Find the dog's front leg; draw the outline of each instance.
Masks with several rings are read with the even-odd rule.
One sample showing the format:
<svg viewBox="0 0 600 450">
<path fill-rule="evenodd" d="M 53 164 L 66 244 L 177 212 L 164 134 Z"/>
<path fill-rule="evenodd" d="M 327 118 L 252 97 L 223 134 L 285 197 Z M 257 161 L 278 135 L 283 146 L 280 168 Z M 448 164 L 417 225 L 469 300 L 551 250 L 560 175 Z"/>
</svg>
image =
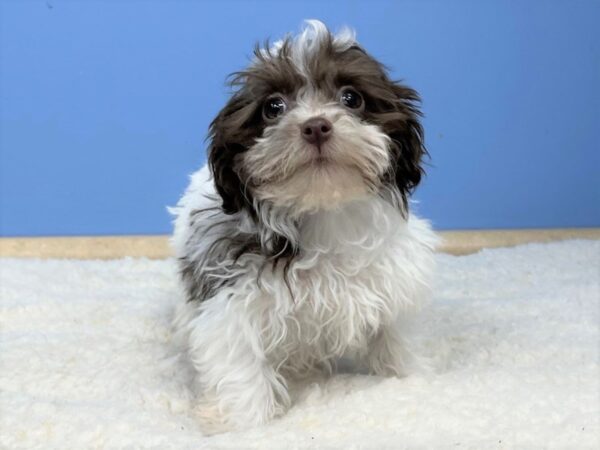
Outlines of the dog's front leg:
<svg viewBox="0 0 600 450">
<path fill-rule="evenodd" d="M 370 341 L 366 358 L 366 362 L 370 372 L 377 375 L 402 377 L 407 375 L 409 371 L 409 367 L 414 365 L 415 359 L 411 352 L 407 348 L 406 343 L 401 334 L 400 323 L 390 323 L 392 324 L 383 325 L 371 341 Z"/>
<path fill-rule="evenodd" d="M 199 400 L 196 412 L 204 430 L 211 433 L 263 424 L 285 411 L 290 402 L 285 380 L 276 372 L 264 353 L 264 345 L 261 334 L 263 320 L 260 308 L 253 308 L 252 302 L 235 296 L 219 294 L 202 305 L 200 313 L 190 322 L 189 347 L 190 358 L 196 371 Z"/>
</svg>

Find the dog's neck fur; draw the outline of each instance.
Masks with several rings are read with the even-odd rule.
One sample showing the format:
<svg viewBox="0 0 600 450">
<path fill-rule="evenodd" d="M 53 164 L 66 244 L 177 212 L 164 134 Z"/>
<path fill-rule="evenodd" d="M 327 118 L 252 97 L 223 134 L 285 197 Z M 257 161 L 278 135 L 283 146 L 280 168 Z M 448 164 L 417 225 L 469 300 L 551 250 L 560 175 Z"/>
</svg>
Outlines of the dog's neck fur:
<svg viewBox="0 0 600 450">
<path fill-rule="evenodd" d="M 370 248 L 378 248 L 384 244 L 386 238 L 405 222 L 404 215 L 402 211 L 380 196 L 375 196 L 352 201 L 330 209 L 322 209 L 295 217 L 286 211 L 273 208 L 258 207 L 256 226 L 262 246 L 269 246 L 273 239 L 277 235 L 282 237 L 301 254 L 307 251 L 321 253 L 339 253 L 358 247 L 363 251 Z"/>
</svg>

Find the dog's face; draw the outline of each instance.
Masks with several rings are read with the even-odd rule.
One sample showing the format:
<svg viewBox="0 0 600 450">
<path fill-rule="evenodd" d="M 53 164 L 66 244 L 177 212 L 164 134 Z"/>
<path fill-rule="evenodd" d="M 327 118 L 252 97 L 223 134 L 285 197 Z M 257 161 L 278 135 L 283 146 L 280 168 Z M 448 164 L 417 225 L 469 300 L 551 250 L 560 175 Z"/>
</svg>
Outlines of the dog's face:
<svg viewBox="0 0 600 450">
<path fill-rule="evenodd" d="M 234 213 L 246 207 L 251 209 L 256 202 L 266 202 L 298 214 L 305 212 L 335 207 L 347 201 L 383 192 L 392 193 L 402 208 L 406 202 L 406 197 L 419 182 L 422 174 L 421 159 L 425 152 L 416 104 L 419 100 L 416 92 L 389 79 L 383 66 L 359 47 L 349 31 L 334 37 L 321 22 L 309 21 L 306 29 L 297 38 L 288 38 L 267 49 L 255 49 L 255 59 L 247 70 L 237 73 L 232 83 L 239 88 L 211 125 L 211 144 L 209 159 L 225 213 Z"/>
</svg>

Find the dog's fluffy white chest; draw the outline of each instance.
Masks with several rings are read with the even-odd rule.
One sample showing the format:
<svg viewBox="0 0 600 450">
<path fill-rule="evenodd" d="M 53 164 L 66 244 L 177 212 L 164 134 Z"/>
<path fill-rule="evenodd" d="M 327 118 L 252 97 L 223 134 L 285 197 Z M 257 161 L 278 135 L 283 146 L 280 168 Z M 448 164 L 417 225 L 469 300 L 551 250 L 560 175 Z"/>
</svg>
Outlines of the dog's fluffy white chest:
<svg viewBox="0 0 600 450">
<path fill-rule="evenodd" d="M 305 360 L 322 360 L 340 356 L 348 351 L 361 351 L 383 325 L 389 325 L 401 312 L 416 308 L 426 288 L 425 276 L 432 264 L 430 248 L 434 238 L 426 222 L 413 218 L 407 222 L 393 207 L 382 200 L 373 198 L 350 204 L 342 209 L 314 214 L 303 223 L 300 231 L 301 257 L 290 266 L 284 278 L 281 272 L 274 272 L 262 280 L 259 304 L 266 303 L 262 308 L 278 311 L 281 322 L 273 324 L 273 316 L 269 315 L 265 325 L 266 341 L 275 344 L 269 350 L 274 352 L 279 360 L 283 356 L 294 365 Z"/>
<path fill-rule="evenodd" d="M 428 278 L 433 266 L 432 248 L 436 239 L 427 222 L 412 216 L 407 220 L 389 203 L 378 197 L 370 197 L 331 211 L 321 211 L 305 217 L 298 230 L 300 253 L 286 270 L 263 270 L 265 261 L 260 255 L 248 258 L 242 269 L 236 269 L 234 282 L 225 284 L 210 298 L 201 302 L 189 302 L 181 308 L 175 323 L 180 335 L 194 348 L 194 335 L 213 336 L 217 341 L 222 333 L 234 333 L 246 326 L 259 331 L 260 343 L 266 356 L 292 365 L 300 370 L 309 366 L 314 362 L 340 356 L 349 350 L 361 350 L 382 326 L 389 325 L 403 312 L 415 309 L 426 295 Z M 178 257 L 193 257 L 199 260 L 210 246 L 210 236 L 195 237 L 196 229 L 204 224 L 193 221 L 194 211 L 219 204 L 209 200 L 214 192 L 207 169 L 194 174 L 190 187 L 177 208 L 176 229 L 173 242 Z M 210 218 L 211 223 L 219 223 L 225 216 L 221 214 Z M 215 323 L 227 323 L 227 329 L 211 329 Z"/>
</svg>

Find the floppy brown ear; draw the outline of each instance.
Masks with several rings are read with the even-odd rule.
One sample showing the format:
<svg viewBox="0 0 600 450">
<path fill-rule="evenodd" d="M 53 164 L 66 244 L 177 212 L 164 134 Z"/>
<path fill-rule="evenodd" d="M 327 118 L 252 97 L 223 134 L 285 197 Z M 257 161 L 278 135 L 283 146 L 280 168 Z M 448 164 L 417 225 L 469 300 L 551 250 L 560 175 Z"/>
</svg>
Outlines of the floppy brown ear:
<svg viewBox="0 0 600 450">
<path fill-rule="evenodd" d="M 424 132 L 419 120 L 421 115 L 418 107 L 420 99 L 416 91 L 400 84 L 393 84 L 393 90 L 396 96 L 396 111 L 401 114 L 393 124 L 388 124 L 388 134 L 392 141 L 391 153 L 393 161 L 392 165 L 394 182 L 399 190 L 405 203 L 408 197 L 419 183 L 424 173 L 422 162 L 423 158 L 427 153 L 424 143 Z"/>
<path fill-rule="evenodd" d="M 238 144 L 225 145 L 219 146 L 211 145 L 209 152 L 209 163 L 213 176 L 216 189 L 222 200 L 222 209 L 227 214 L 233 214 L 241 210 L 247 202 L 244 197 L 243 184 L 238 173 L 234 168 L 236 154 L 242 153 L 245 149 L 238 147 Z"/>
<path fill-rule="evenodd" d="M 222 209 L 227 214 L 234 214 L 246 206 L 251 206 L 250 193 L 246 191 L 245 184 L 242 179 L 241 170 L 239 166 L 239 156 L 251 147 L 256 132 L 253 121 L 255 106 L 252 100 L 248 99 L 242 91 L 238 91 L 216 117 L 211 124 L 209 136 L 211 142 L 208 151 L 208 162 L 212 172 L 216 189 L 222 200 Z"/>
</svg>

